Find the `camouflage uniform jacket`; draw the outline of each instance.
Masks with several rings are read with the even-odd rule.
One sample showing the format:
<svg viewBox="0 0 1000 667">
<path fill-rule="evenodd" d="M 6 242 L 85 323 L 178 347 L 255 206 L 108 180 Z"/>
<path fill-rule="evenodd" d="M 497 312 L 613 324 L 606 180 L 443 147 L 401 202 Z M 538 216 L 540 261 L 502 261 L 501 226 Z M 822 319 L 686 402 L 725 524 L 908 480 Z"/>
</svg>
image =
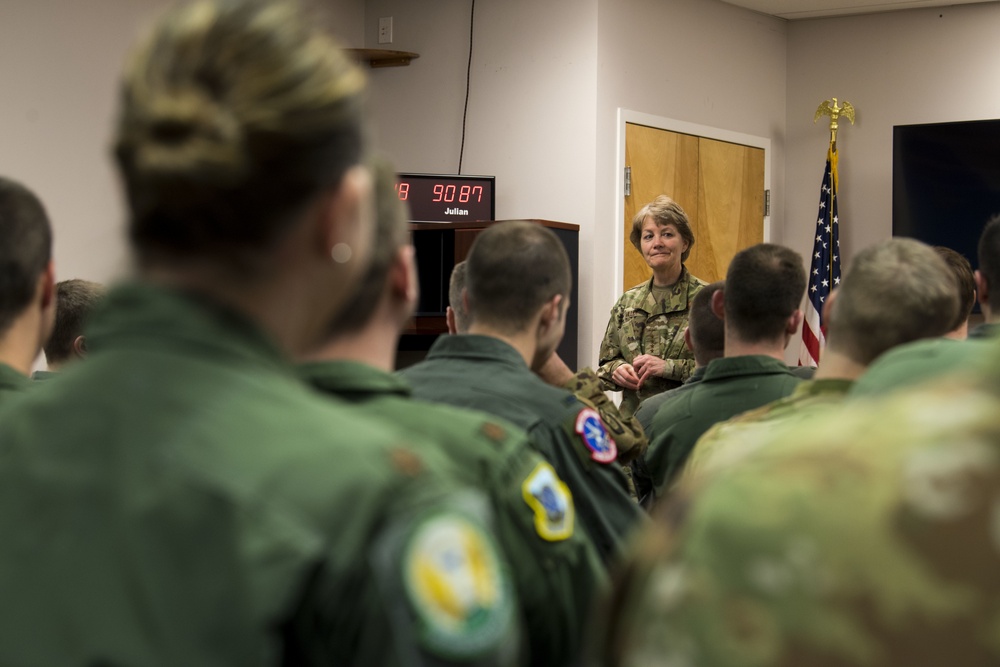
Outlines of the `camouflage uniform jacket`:
<svg viewBox="0 0 1000 667">
<path fill-rule="evenodd" d="M 658 511 L 655 530 L 648 531 L 623 574 L 609 607 L 618 613 L 594 626 L 593 664 L 605 667 L 689 665 L 700 667 L 781 667 L 828 665 L 877 667 L 958 665 L 982 667 L 1000 664 L 1000 573 L 997 536 L 1000 477 L 1000 345 L 976 368 L 976 379 L 958 377 L 864 402 L 846 402 L 838 409 L 776 429 L 766 448 L 718 475 L 686 481 Z"/>
<path fill-rule="evenodd" d="M 670 297 L 659 302 L 655 300 L 652 290 L 652 279 L 625 292 L 612 309 L 608 327 L 600 348 L 597 374 L 607 391 L 623 391 L 623 398 L 619 409 L 624 416 L 631 416 L 643 399 L 681 385 L 693 372 L 695 365 L 693 355 L 684 342 L 684 332 L 687 327 L 690 301 L 706 283 L 690 274 L 684 267 L 679 279 L 670 292 Z M 625 390 L 614 382 L 612 375 L 617 368 L 626 363 L 631 364 L 636 357 L 643 354 L 651 354 L 667 360 L 666 375 L 648 380 L 639 391 Z"/>
<path fill-rule="evenodd" d="M 684 477 L 700 474 L 709 474 L 740 461 L 767 444 L 775 428 L 784 424 L 810 419 L 828 408 L 840 406 L 854 383 L 852 380 L 831 378 L 801 382 L 791 395 L 714 425 L 696 442 L 682 473 Z"/>
<path fill-rule="evenodd" d="M 648 445 L 648 440 L 642 427 L 635 416 L 624 416 L 605 393 L 600 380 L 593 369 L 586 367 L 576 373 L 563 387 L 575 395 L 580 401 L 598 411 L 602 421 L 618 446 L 618 462 L 625 465 L 644 453 Z"/>
</svg>

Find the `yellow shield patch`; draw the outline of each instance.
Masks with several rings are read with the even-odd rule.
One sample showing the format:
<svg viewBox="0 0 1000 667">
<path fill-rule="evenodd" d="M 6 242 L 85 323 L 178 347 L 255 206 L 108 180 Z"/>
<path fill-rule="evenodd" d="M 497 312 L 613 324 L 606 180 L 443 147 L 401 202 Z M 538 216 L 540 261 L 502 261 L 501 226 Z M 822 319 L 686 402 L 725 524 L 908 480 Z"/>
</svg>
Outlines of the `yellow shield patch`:
<svg viewBox="0 0 1000 667">
<path fill-rule="evenodd" d="M 558 476 L 550 464 L 546 462 L 540 462 L 522 484 L 522 493 L 525 501 L 534 512 L 536 531 L 540 537 L 548 541 L 559 541 L 569 538 L 573 533 L 575 510 L 570 490 Z"/>
</svg>

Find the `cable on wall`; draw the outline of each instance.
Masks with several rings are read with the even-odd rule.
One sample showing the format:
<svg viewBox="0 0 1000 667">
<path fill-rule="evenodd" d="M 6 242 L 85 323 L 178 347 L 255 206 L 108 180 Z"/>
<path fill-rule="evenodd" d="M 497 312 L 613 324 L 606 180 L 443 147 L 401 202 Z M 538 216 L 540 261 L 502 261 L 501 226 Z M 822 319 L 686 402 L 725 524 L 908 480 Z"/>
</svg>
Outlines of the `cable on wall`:
<svg viewBox="0 0 1000 667">
<path fill-rule="evenodd" d="M 462 131 L 460 153 L 457 174 L 461 175 L 464 155 L 464 148 L 466 133 L 467 118 L 471 77 L 471 70 L 473 50 L 474 23 L 475 5 L 475 0 L 472 0 L 471 6 L 470 23 L 469 50 L 469 54 L 467 68 L 466 93 L 463 114 Z"/>
</svg>

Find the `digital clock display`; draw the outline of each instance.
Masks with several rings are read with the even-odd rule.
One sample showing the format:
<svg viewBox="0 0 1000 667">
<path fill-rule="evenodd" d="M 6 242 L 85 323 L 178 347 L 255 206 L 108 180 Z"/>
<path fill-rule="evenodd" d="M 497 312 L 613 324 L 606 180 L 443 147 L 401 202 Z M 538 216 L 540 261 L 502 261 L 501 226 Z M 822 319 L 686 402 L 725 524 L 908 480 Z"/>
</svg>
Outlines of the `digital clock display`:
<svg viewBox="0 0 1000 667">
<path fill-rule="evenodd" d="M 495 177 L 488 176 L 433 175 L 429 174 L 399 174 L 396 186 L 396 191 L 400 200 L 408 203 L 411 222 L 442 222 L 489 221 L 495 219 L 495 195 L 494 191 Z"/>
</svg>

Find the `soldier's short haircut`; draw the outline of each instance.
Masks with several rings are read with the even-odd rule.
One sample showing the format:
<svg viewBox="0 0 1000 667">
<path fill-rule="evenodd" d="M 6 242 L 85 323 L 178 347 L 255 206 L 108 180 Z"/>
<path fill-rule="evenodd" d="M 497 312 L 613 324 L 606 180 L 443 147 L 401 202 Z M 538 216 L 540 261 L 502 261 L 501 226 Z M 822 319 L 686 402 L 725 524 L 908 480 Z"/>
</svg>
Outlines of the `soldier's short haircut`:
<svg viewBox="0 0 1000 667">
<path fill-rule="evenodd" d="M 955 320 L 948 331 L 952 331 L 965 324 L 970 316 L 976 300 L 976 289 L 973 269 L 969 261 L 960 253 L 950 248 L 943 246 L 934 246 L 933 248 L 946 263 L 953 275 L 957 284 L 959 300 L 959 309 Z"/>
<path fill-rule="evenodd" d="M 775 244 L 763 243 L 746 248 L 735 255 L 728 268 L 724 289 L 724 308 L 727 328 L 731 327 L 740 339 L 748 343 L 755 343 L 773 340 L 783 335 L 788 320 L 799 307 L 806 285 L 805 273 L 801 256 L 789 248 Z"/>
<path fill-rule="evenodd" d="M 56 296 L 57 300 L 55 324 L 52 334 L 44 346 L 45 357 L 49 365 L 64 363 L 73 356 L 73 345 L 75 340 L 84 333 L 84 328 L 90 315 L 106 293 L 105 287 L 100 283 L 79 279 L 72 279 L 56 283 Z"/>
<path fill-rule="evenodd" d="M 458 333 L 463 333 L 468 330 L 468 316 L 462 298 L 462 293 L 466 286 L 467 263 L 463 260 L 455 265 L 452 271 L 449 284 L 449 304 L 454 314 L 455 326 Z"/>
<path fill-rule="evenodd" d="M 696 359 L 702 366 L 712 359 L 723 357 L 724 352 L 724 323 L 712 310 L 712 295 L 724 286 L 724 281 L 717 281 L 702 288 L 692 300 L 689 310 L 689 321 L 688 325 Z"/>
<path fill-rule="evenodd" d="M 951 331 L 959 308 L 959 300 L 955 277 L 941 256 L 926 244 L 907 238 L 892 238 L 862 250 L 851 262 L 839 288 L 830 314 L 827 333 L 829 346 L 862 365 L 869 365 L 880 355 L 895 346 L 920 339 L 939 336 Z"/>
<path fill-rule="evenodd" d="M 469 322 L 489 325 L 503 332 L 521 332 L 542 306 L 556 295 L 562 295 L 564 309 L 572 286 L 572 277 L 568 254 L 556 234 L 541 225 L 525 221 L 509 221 L 492 225 L 477 236 L 467 258 L 467 277 L 466 288 L 469 304 Z"/>
<path fill-rule="evenodd" d="M 978 269 L 989 287 L 995 291 L 1000 289 L 1000 214 L 992 216 L 985 225 L 980 237 L 977 250 L 978 260 Z"/>
<path fill-rule="evenodd" d="M 383 295 L 391 266 L 399 250 L 409 242 L 409 233 L 407 223 L 408 216 L 405 203 L 400 201 L 395 188 L 397 177 L 394 168 L 386 160 L 374 159 L 372 163 L 375 185 L 375 208 L 374 241 L 368 266 L 357 284 L 357 288 L 335 317 L 329 329 L 330 338 L 334 338 L 356 332 L 368 324 L 375 312 Z"/>
<path fill-rule="evenodd" d="M 0 177 L 0 334 L 5 333 L 30 304 L 35 296 L 39 278 L 51 260 L 52 233 L 48 216 L 40 200 L 24 186 L 10 179 Z"/>
<path fill-rule="evenodd" d="M 688 247 L 682 254 L 681 261 L 686 261 L 689 256 L 695 240 L 687 215 L 683 209 L 676 201 L 665 195 L 659 195 L 656 199 L 643 207 L 634 215 L 629 238 L 634 247 L 641 252 L 641 241 L 642 229 L 646 217 L 652 217 L 658 226 L 674 225 L 679 235 L 688 243 Z"/>
</svg>

